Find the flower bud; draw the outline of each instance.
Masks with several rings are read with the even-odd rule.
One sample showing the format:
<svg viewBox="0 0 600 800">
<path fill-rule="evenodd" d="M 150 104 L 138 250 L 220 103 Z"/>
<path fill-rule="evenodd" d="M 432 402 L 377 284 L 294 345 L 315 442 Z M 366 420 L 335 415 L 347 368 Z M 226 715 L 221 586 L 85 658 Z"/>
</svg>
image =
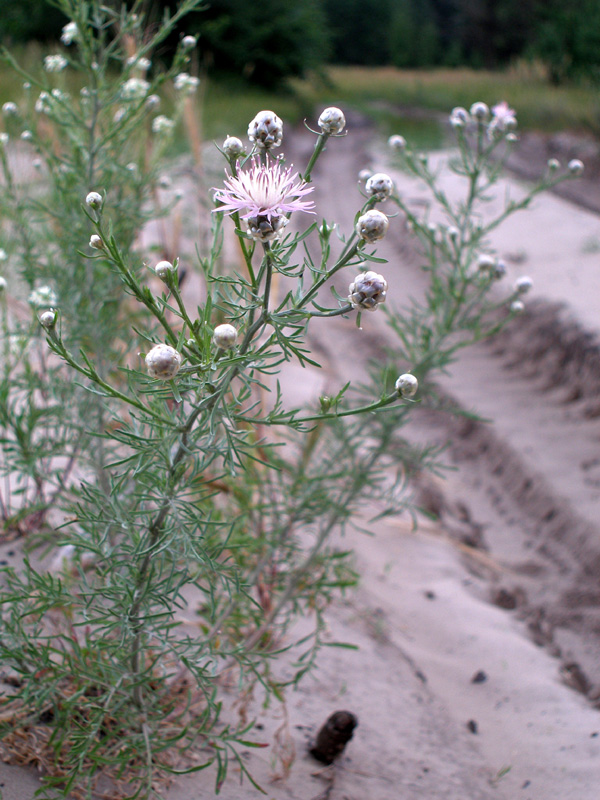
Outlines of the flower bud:
<svg viewBox="0 0 600 800">
<path fill-rule="evenodd" d="M 3 114 L 10 116 L 14 116 L 18 114 L 18 109 L 17 105 L 13 102 L 10 101 L 3 104 L 2 109 Z"/>
<path fill-rule="evenodd" d="M 469 115 L 467 111 L 462 107 L 455 107 L 451 112 L 449 120 L 452 127 L 457 128 L 464 128 L 467 124 L 469 120 Z"/>
<path fill-rule="evenodd" d="M 389 221 L 386 215 L 377 210 L 369 210 L 358 219 L 355 230 L 358 235 L 366 242 L 371 243 L 384 237 L 389 227 Z"/>
<path fill-rule="evenodd" d="M 283 134 L 283 124 L 280 118 L 273 111 L 265 110 L 258 113 L 248 126 L 248 137 L 250 141 L 255 143 L 259 148 L 266 149 L 280 146 Z"/>
<path fill-rule="evenodd" d="M 86 197 L 85 203 L 92 209 L 96 210 L 100 209 L 102 205 L 102 196 L 98 192 L 92 191 Z"/>
<path fill-rule="evenodd" d="M 217 326 L 214 331 L 213 336 L 213 342 L 217 348 L 224 349 L 224 350 L 233 348 L 236 342 L 238 334 L 237 330 L 233 325 L 225 323 Z"/>
<path fill-rule="evenodd" d="M 514 300 L 510 305 L 510 309 L 511 313 L 516 314 L 520 314 L 524 312 L 525 306 L 523 302 L 519 300 Z"/>
<path fill-rule="evenodd" d="M 100 236 L 96 234 L 92 234 L 90 238 L 89 245 L 92 249 L 100 250 L 104 249 L 104 243 Z"/>
<path fill-rule="evenodd" d="M 371 311 L 376 310 L 377 305 L 385 301 L 387 290 L 387 282 L 383 276 L 372 271 L 369 271 L 364 273 L 360 273 L 350 285 L 348 300 L 353 307 Z"/>
<path fill-rule="evenodd" d="M 418 389 L 418 381 L 416 377 L 408 372 L 404 374 L 400 375 L 395 383 L 395 388 L 399 396 L 405 399 L 412 398 L 416 393 Z"/>
<path fill-rule="evenodd" d="M 479 121 L 484 121 L 489 115 L 489 109 L 486 103 L 480 102 L 475 102 L 470 109 L 470 115 Z"/>
<path fill-rule="evenodd" d="M 40 324 L 47 330 L 50 330 L 54 328 L 56 323 L 56 312 L 52 310 L 47 310 L 40 315 L 39 320 Z"/>
<path fill-rule="evenodd" d="M 146 366 L 150 377 L 165 380 L 169 380 L 175 377 L 181 367 L 182 357 L 180 353 L 174 348 L 165 344 L 158 344 L 152 348 L 145 358 Z"/>
<path fill-rule="evenodd" d="M 168 276 L 174 272 L 175 268 L 173 264 L 169 261 L 163 260 L 156 265 L 154 269 L 155 273 L 163 282 L 167 282 Z"/>
<path fill-rule="evenodd" d="M 329 107 L 324 110 L 319 117 L 318 124 L 324 134 L 331 135 L 335 135 L 342 132 L 346 124 L 345 116 L 339 108 L 335 107 Z"/>
<path fill-rule="evenodd" d="M 0 294 L 2 294 L 6 291 L 7 285 L 6 279 L 4 277 L 0 276 Z"/>
<path fill-rule="evenodd" d="M 160 97 L 155 94 L 151 94 L 146 98 L 145 102 L 145 106 L 150 110 L 156 110 L 160 105 Z"/>
<path fill-rule="evenodd" d="M 550 158 L 547 163 L 547 168 L 548 166 L 549 171 L 554 172 L 560 168 L 560 162 L 555 158 Z"/>
<path fill-rule="evenodd" d="M 509 132 L 506 136 L 506 141 L 511 144 L 514 144 L 518 142 L 519 138 L 514 132 Z"/>
<path fill-rule="evenodd" d="M 405 138 L 400 135 L 391 135 L 388 140 L 388 146 L 393 150 L 401 152 L 401 151 L 405 150 L 407 144 Z"/>
<path fill-rule="evenodd" d="M 394 188 L 394 184 L 389 175 L 382 173 L 376 173 L 367 180 L 365 187 L 365 191 L 370 195 L 382 202 L 392 195 Z"/>
<path fill-rule="evenodd" d="M 492 269 L 492 277 L 497 280 L 502 279 L 506 274 L 507 270 L 505 262 L 499 259 L 495 264 Z"/>
<path fill-rule="evenodd" d="M 483 272 L 489 270 L 493 269 L 495 262 L 495 258 L 488 254 L 481 254 L 478 258 L 477 263 L 478 269 Z"/>
<path fill-rule="evenodd" d="M 226 156 L 231 159 L 236 159 L 244 153 L 244 146 L 241 140 L 236 137 L 228 136 L 223 143 L 223 150 Z"/>
<path fill-rule="evenodd" d="M 192 35 L 187 35 L 183 37 L 181 44 L 183 48 L 187 50 L 195 49 L 197 42 L 197 38 Z"/>
<path fill-rule="evenodd" d="M 26 141 L 30 141 L 33 139 L 33 135 L 31 131 L 27 129 L 23 131 L 22 131 L 20 135 L 21 140 Z"/>
<path fill-rule="evenodd" d="M 365 169 L 360 170 L 360 171 L 358 175 L 358 180 L 361 182 L 365 182 L 369 180 L 369 179 L 373 174 L 371 170 L 365 168 Z"/>
<path fill-rule="evenodd" d="M 570 173 L 574 176 L 579 176 L 583 173 L 584 169 L 584 165 L 582 161 L 578 159 L 573 159 L 568 162 L 568 169 Z"/>
<path fill-rule="evenodd" d="M 281 238 L 285 228 L 289 220 L 283 215 L 272 215 L 270 219 L 265 215 L 257 215 L 259 216 L 250 217 L 246 220 L 247 230 L 250 236 L 256 241 L 264 242 L 275 241 Z"/>
<path fill-rule="evenodd" d="M 531 289 L 533 285 L 531 278 L 527 276 L 521 276 L 516 280 L 514 289 L 521 295 L 528 293 Z"/>
</svg>

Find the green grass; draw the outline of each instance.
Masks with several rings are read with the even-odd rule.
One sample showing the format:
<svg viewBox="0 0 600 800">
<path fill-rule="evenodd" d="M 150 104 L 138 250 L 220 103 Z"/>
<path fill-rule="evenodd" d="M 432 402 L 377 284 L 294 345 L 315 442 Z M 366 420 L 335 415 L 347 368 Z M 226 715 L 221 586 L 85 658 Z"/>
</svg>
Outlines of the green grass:
<svg viewBox="0 0 600 800">
<path fill-rule="evenodd" d="M 388 111 L 402 115 L 402 107 L 418 107 L 448 113 L 455 105 L 468 107 L 478 99 L 491 105 L 505 99 L 516 111 L 521 129 L 535 129 L 550 132 L 567 129 L 588 131 L 600 136 L 600 92 L 598 86 L 586 85 L 566 85 L 557 87 L 549 84 L 540 66 L 522 63 L 506 71 L 490 71 L 466 69 L 400 70 L 393 68 L 335 67 L 327 70 L 331 86 L 318 88 L 306 82 L 295 84 L 296 90 L 305 101 L 327 103 L 347 104 L 370 113 L 381 113 L 382 102 L 388 105 Z"/>
<path fill-rule="evenodd" d="M 516 110 L 521 131 L 534 129 L 550 132 L 567 129 L 590 132 L 600 137 L 600 90 L 592 85 L 568 85 L 556 87 L 549 84 L 539 66 L 522 63 L 506 71 L 490 71 L 466 69 L 400 70 L 390 67 L 331 67 L 318 79 L 291 81 L 288 91 L 274 93 L 230 81 L 204 79 L 199 97 L 202 113 L 198 112 L 198 128 L 204 139 L 221 141 L 227 134 L 245 138 L 248 123 L 260 109 L 271 108 L 290 125 L 307 119 L 315 124 L 318 111 L 327 105 L 338 105 L 346 109 L 353 108 L 371 117 L 384 135 L 400 132 L 420 148 L 439 147 L 444 143 L 444 133 L 437 112 L 447 115 L 457 104 L 468 108 L 475 100 L 482 100 L 491 105 L 504 99 Z M 0 62 L 0 105 L 9 100 L 20 102 L 23 79 L 6 64 Z M 41 64 L 44 53 L 38 45 L 32 44 L 18 49 L 17 60 L 31 68 L 36 76 L 42 76 Z M 59 85 L 76 95 L 81 87 L 78 79 L 68 71 L 60 77 Z M 168 90 L 163 113 L 169 113 L 171 104 Z"/>
</svg>

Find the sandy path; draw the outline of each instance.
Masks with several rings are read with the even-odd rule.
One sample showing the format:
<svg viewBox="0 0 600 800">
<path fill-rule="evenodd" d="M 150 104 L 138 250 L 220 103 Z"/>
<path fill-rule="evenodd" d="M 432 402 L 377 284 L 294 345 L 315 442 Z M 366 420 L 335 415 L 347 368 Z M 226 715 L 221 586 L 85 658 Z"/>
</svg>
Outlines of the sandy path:
<svg viewBox="0 0 600 800">
<path fill-rule="evenodd" d="M 593 242 L 600 241 L 600 219 L 552 195 L 538 199 L 533 210 L 498 231 L 494 247 L 509 260 L 510 279 L 526 271 L 535 279 L 537 303 L 496 342 L 468 350 L 440 385 L 462 405 L 494 420 L 494 425 L 461 422 L 424 410 L 416 414 L 409 434 L 417 440 L 452 441 L 447 460 L 461 468 L 444 482 L 424 482 L 421 499 L 439 516 L 414 533 L 402 518 L 373 526 L 374 538 L 353 532 L 343 543 L 355 548 L 362 581 L 358 590 L 334 605 L 328 617 L 330 640 L 356 643 L 360 650 L 324 649 L 316 672 L 286 697 L 286 711 L 261 712 L 259 697 L 247 710 L 261 719 L 256 738 L 272 744 L 268 749 L 247 753 L 248 765 L 273 800 L 492 800 L 597 800 L 600 781 L 600 715 L 589 698 L 567 686 L 587 676 L 586 693 L 591 697 L 600 683 L 599 534 L 596 511 L 600 497 L 598 390 L 600 383 L 595 336 L 600 318 L 599 258 Z M 324 371 L 290 369 L 283 377 L 289 391 L 312 396 L 362 374 L 362 361 L 389 336 L 381 314 L 365 315 L 362 332 L 349 320 L 328 320 L 314 330 Z M 386 153 L 357 118 L 348 137 L 331 142 L 315 173 L 320 213 L 348 230 L 360 202 L 355 176 L 362 167 L 383 168 Z M 324 771 L 306 755 L 306 744 L 329 713 L 345 707 L 360 718 L 355 737 L 337 766 Z M 390 301 L 420 292 L 424 282 L 417 257 L 397 219 L 379 252 L 389 258 Z M 30 800 L 37 782 L 30 772 L 0 765 L 3 800 Z M 167 793 L 168 800 L 196 800 L 213 796 L 210 773 L 183 779 Z M 226 800 L 259 797 L 246 781 L 241 788 L 233 773 L 220 795 Z M 292 160 L 300 167 L 313 141 L 309 135 L 299 134 L 292 140 Z M 422 190 L 399 173 L 395 176 L 406 196 L 421 204 Z M 286 777 L 272 781 L 282 768 L 276 757 L 293 751 L 297 755 Z M 515 608 L 505 609 L 489 601 L 494 597 Z M 466 547 L 462 542 L 480 539 L 480 548 Z M 521 187 L 512 180 L 507 187 L 517 195 Z M 484 672 L 486 680 L 471 682 L 477 672 Z M 338 286 L 343 293 L 349 280 L 344 275 Z"/>
</svg>

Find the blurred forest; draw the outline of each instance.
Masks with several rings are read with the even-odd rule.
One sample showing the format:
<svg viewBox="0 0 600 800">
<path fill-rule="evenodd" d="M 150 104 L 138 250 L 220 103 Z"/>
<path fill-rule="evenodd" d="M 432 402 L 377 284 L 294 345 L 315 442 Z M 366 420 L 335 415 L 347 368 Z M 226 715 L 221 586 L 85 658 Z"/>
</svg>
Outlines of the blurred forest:
<svg viewBox="0 0 600 800">
<path fill-rule="evenodd" d="M 287 77 L 302 76 L 327 64 L 343 64 L 413 68 L 466 66 L 476 68 L 501 68 L 518 58 L 533 59 L 545 65 L 549 80 L 556 84 L 577 78 L 600 79 L 600 0 L 578 0 L 577 4 L 556 0 L 262 0 L 257 4 L 241 0 L 207 0 L 204 9 L 187 19 L 186 32 L 200 34 L 202 59 L 217 73 L 234 75 L 269 88 L 281 85 Z M 7 44 L 34 40 L 48 42 L 58 38 L 65 20 L 57 7 L 59 0 L 22 0 L 4 3 L 0 17 L 0 40 Z M 145 6 L 156 15 L 177 6 L 177 0 L 146 0 Z M 117 6 L 123 0 L 106 0 Z"/>
</svg>

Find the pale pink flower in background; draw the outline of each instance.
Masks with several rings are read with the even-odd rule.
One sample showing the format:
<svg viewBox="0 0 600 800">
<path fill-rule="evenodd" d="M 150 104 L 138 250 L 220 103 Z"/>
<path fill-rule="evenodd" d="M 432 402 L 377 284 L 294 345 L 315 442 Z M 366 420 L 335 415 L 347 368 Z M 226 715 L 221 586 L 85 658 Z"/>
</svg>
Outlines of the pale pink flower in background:
<svg viewBox="0 0 600 800">
<path fill-rule="evenodd" d="M 492 120 L 490 124 L 490 132 L 492 135 L 496 132 L 503 132 L 507 130 L 511 130 L 515 128 L 517 124 L 515 109 L 511 109 L 506 101 L 502 101 L 491 108 L 492 116 Z"/>
<path fill-rule="evenodd" d="M 229 214 L 240 212 L 241 219 L 249 219 L 253 217 L 263 217 L 269 221 L 280 216 L 297 211 L 313 213 L 314 201 L 302 199 L 315 188 L 298 180 L 298 173 L 292 174 L 291 168 L 284 169 L 279 162 L 271 162 L 264 166 L 253 159 L 251 168 L 245 172 L 239 172 L 236 177 L 228 177 L 224 183 L 225 189 L 215 189 L 214 199 L 223 204 L 213 211 Z"/>
<path fill-rule="evenodd" d="M 511 109 L 506 101 L 502 101 L 491 108 L 493 116 L 499 119 L 504 119 L 507 117 L 515 117 L 516 115 L 515 111 Z"/>
</svg>

